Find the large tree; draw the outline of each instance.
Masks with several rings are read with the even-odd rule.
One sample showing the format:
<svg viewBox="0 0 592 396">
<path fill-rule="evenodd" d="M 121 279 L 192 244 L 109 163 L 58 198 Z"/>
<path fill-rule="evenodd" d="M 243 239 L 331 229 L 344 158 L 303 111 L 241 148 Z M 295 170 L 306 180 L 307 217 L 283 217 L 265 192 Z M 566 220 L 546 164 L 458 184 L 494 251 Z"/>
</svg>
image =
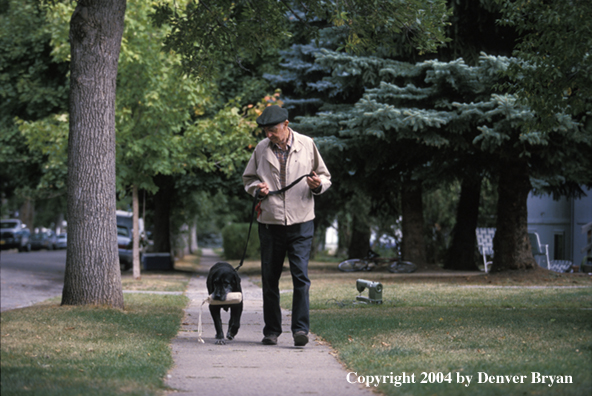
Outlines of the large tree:
<svg viewBox="0 0 592 396">
<path fill-rule="evenodd" d="M 79 0 L 70 22 L 71 67 L 70 83 L 70 129 L 68 145 L 68 223 L 69 231 L 65 279 L 62 301 L 64 305 L 101 304 L 122 309 L 124 305 L 117 245 L 116 206 L 115 101 L 118 64 L 126 6 L 126 0 Z"/>
<path fill-rule="evenodd" d="M 531 188 L 530 177 L 552 184 L 561 179 L 564 184 L 584 182 L 590 167 L 589 159 L 583 155 L 591 148 L 591 138 L 567 115 L 557 115 L 557 127 L 545 133 L 528 128 L 536 113 L 521 104 L 513 96 L 496 94 L 495 87 L 503 82 L 503 72 L 510 62 L 506 57 L 482 56 L 479 66 L 470 67 L 461 60 L 450 62 L 429 61 L 411 64 L 370 57 L 356 57 L 323 50 L 316 58 L 319 65 L 330 68 L 334 73 L 324 81 L 335 90 L 343 89 L 357 80 L 365 81 L 365 95 L 353 106 L 326 107 L 317 117 L 304 118 L 301 125 L 321 131 L 330 136 L 320 140 L 320 145 L 344 158 L 344 167 L 358 178 L 358 187 L 370 195 L 373 190 L 369 185 L 376 184 L 382 193 L 394 184 L 395 188 L 403 188 L 402 198 L 404 207 L 409 203 L 409 211 L 402 214 L 421 217 L 421 210 L 413 207 L 422 200 L 416 195 L 421 184 L 427 186 L 456 177 L 479 183 L 483 173 L 499 179 L 494 270 L 535 268 L 528 240 L 526 218 L 526 198 Z M 404 243 L 404 257 L 409 260 L 423 261 L 413 242 L 408 246 Z M 470 246 L 467 262 L 473 265 L 463 269 L 475 269 L 471 256 L 474 251 Z M 406 228 L 407 236 L 416 234 L 412 228 Z M 475 210 L 473 204 L 458 210 Z M 466 227 L 473 234 L 475 223 Z M 466 187 L 468 194 L 473 188 L 472 184 Z M 470 217 L 476 219 L 477 212 Z"/>
<path fill-rule="evenodd" d="M 343 54 L 343 64 L 315 62 L 315 57 L 326 58 L 322 50 L 335 51 L 346 32 L 334 28 L 321 30 L 320 40 L 313 42 L 297 42 L 288 50 L 282 52 L 282 73 L 267 77 L 273 85 L 281 87 L 286 105 L 294 114 L 313 115 L 323 106 L 323 110 L 331 110 L 329 104 L 352 105 L 364 95 L 364 88 L 377 86 L 381 80 L 377 68 L 371 65 L 381 63 L 379 59 L 373 63 L 364 58 L 357 64 L 349 55 Z M 510 55 L 518 36 L 514 28 L 496 24 L 501 7 L 492 0 L 451 0 L 447 2 L 453 11 L 446 31 L 451 41 L 438 49 L 437 58 L 442 61 L 452 61 L 462 57 L 468 65 L 478 65 L 480 52 L 496 55 Z M 474 247 L 476 243 L 475 228 L 479 211 L 479 194 L 483 173 L 477 165 L 467 166 L 457 162 L 456 170 L 440 180 L 448 184 L 458 181 L 462 187 L 460 191 L 462 204 L 457 212 L 450 250 L 445 260 L 446 267 L 452 269 L 475 269 Z M 373 209 L 379 209 L 384 219 L 384 208 L 392 208 L 391 214 L 395 219 L 399 217 L 400 182 L 388 196 L 384 192 L 384 181 L 377 180 L 377 188 L 371 188 L 359 177 L 352 178 L 346 173 L 336 175 L 340 181 L 352 179 L 347 185 L 339 183 L 333 191 L 342 196 L 346 195 L 344 189 L 352 188 L 365 191 L 380 190 L 371 200 Z M 434 58 L 434 54 L 419 54 L 409 46 L 404 37 L 396 37 L 388 49 L 378 48 L 372 55 L 385 61 L 393 58 L 391 54 L 396 53 L 394 59 L 411 63 Z M 418 247 L 418 260 L 422 260 L 424 248 L 420 242 L 423 229 L 427 230 L 427 225 L 417 224 L 413 226 L 405 219 L 406 235 L 417 242 L 410 244 Z M 431 183 L 425 190 L 424 199 L 439 185 Z M 327 133 L 322 122 L 317 129 L 308 132 L 323 134 Z M 341 170 L 342 158 L 337 154 L 334 168 Z M 434 243 L 433 230 L 429 230 L 430 239 L 426 238 L 426 244 Z M 420 206 L 405 205 L 404 208 L 420 210 Z M 417 213 L 412 218 L 422 222 L 422 216 Z M 442 225 L 433 220 L 434 230 Z M 459 93 L 451 91 L 449 100 Z M 324 154 L 331 161 L 331 151 Z M 404 99 L 400 105 L 408 106 Z M 479 162 L 479 158 L 472 158 L 473 162 Z M 410 236 L 410 229 L 416 235 Z M 473 97 L 475 92 L 468 95 Z"/>
</svg>

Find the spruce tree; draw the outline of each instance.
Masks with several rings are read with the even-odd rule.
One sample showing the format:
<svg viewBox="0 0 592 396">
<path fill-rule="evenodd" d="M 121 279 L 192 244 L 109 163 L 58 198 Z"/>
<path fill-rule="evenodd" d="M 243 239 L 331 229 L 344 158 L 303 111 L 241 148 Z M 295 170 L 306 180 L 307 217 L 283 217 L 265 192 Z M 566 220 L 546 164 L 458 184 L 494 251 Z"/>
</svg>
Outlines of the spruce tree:
<svg viewBox="0 0 592 396">
<path fill-rule="evenodd" d="M 320 40 L 303 45 L 295 45 L 283 54 L 283 62 L 284 72 L 277 76 L 267 76 L 273 86 L 283 88 L 285 105 L 298 114 L 314 114 L 322 105 L 324 110 L 334 109 L 353 104 L 363 96 L 365 87 L 375 87 L 379 80 L 376 70 L 365 70 L 363 74 L 343 72 L 337 69 L 332 70 L 330 65 L 322 65 L 315 61 L 315 57 L 324 50 L 336 51 L 346 32 L 338 28 L 321 30 Z M 471 66 L 478 62 L 480 50 L 497 55 L 510 55 L 518 35 L 513 28 L 501 26 L 497 23 L 500 6 L 488 0 L 449 0 L 448 5 L 452 8 L 451 22 L 446 29 L 447 36 L 451 38 L 450 42 L 438 49 L 438 59 L 450 61 L 463 56 Z M 479 194 L 483 174 L 467 166 L 468 174 L 456 173 L 455 177 L 459 178 L 462 186 L 460 200 L 464 204 L 459 207 L 451 246 L 444 266 L 453 269 L 476 269 L 472 250 L 476 243 L 475 229 L 479 212 Z M 412 62 L 428 59 L 434 55 L 421 54 L 413 49 L 405 35 L 395 37 L 387 49 L 379 48 L 371 54 L 378 58 L 390 58 L 390 54 L 396 53 L 396 59 Z M 399 217 L 398 191 L 389 193 L 386 200 L 383 188 L 371 188 L 382 191 L 371 199 L 373 212 L 379 211 L 384 214 L 383 208 L 392 208 L 391 213 L 395 218 Z M 346 196 L 347 187 L 342 188 L 343 183 L 331 190 L 341 198 Z M 347 179 L 350 175 L 347 173 L 335 175 L 340 180 Z M 335 166 L 341 171 L 341 158 L 335 158 Z M 369 214 L 355 211 L 353 216 L 366 216 Z M 420 230 L 424 224 L 419 224 L 412 228 Z M 419 221 L 423 221 L 421 216 L 413 216 Z M 474 208 L 469 211 L 460 209 L 467 207 Z M 366 185 L 364 195 L 370 189 Z M 312 130 L 308 133 L 314 134 L 319 132 Z M 384 220 L 384 216 L 377 217 Z"/>
<path fill-rule="evenodd" d="M 452 103 L 455 95 L 462 95 L 458 102 L 465 104 L 463 117 L 473 116 L 468 125 L 459 125 L 472 129 L 474 133 L 462 135 L 460 139 L 466 141 L 450 153 L 439 149 L 432 156 L 443 156 L 447 170 L 432 180 L 460 179 L 462 186 L 453 238 L 444 266 L 451 269 L 475 269 L 475 232 L 479 208 L 479 193 L 483 176 L 494 182 L 501 176 L 512 177 L 521 172 L 512 172 L 508 175 L 503 171 L 515 168 L 524 172 L 528 170 L 531 179 L 522 177 L 522 182 L 506 181 L 515 188 L 505 190 L 501 200 L 508 202 L 518 201 L 522 218 L 526 213 L 524 192 L 516 193 L 533 180 L 533 187 L 539 191 L 552 191 L 556 194 L 580 193 L 577 183 L 590 183 L 590 166 L 586 166 L 589 143 L 586 135 L 563 116 L 555 117 L 560 126 L 545 133 L 526 128 L 521 136 L 528 136 L 530 148 L 519 151 L 520 144 L 514 143 L 504 146 L 501 139 L 496 145 L 479 147 L 473 154 L 466 149 L 491 138 L 486 133 L 488 126 L 483 123 L 483 130 L 475 130 L 475 111 L 488 121 L 492 114 L 476 109 L 470 100 L 477 92 L 470 94 L 450 90 L 448 101 Z M 323 105 L 323 119 L 307 119 L 303 124 L 311 127 L 311 133 L 344 135 L 342 121 L 346 118 L 353 99 L 361 97 L 365 89 L 375 87 L 380 63 L 377 59 L 356 60 L 343 54 L 323 52 L 323 48 L 334 50 L 330 40 L 322 40 L 319 45 L 295 46 L 284 54 L 286 74 L 271 79 L 273 83 L 296 87 L 293 91 L 283 90 L 292 95 L 285 102 L 309 112 L 311 107 Z M 488 0 L 474 1 L 452 0 L 448 3 L 453 9 L 452 22 L 447 32 L 453 41 L 439 50 L 438 58 L 450 61 L 461 55 L 472 65 L 478 64 L 480 50 L 497 55 L 510 55 L 519 36 L 515 29 L 497 24 L 502 6 Z M 499 108 L 505 107 L 508 117 L 517 116 L 521 123 L 528 119 L 537 119 L 536 115 L 515 103 L 515 98 L 501 95 L 493 106 L 493 113 L 500 113 Z M 341 181 L 354 174 L 359 177 L 359 172 L 351 170 L 353 162 L 350 158 L 344 163 L 341 157 L 347 146 L 344 142 L 328 139 L 337 153 L 334 163 L 346 165 L 339 168 Z M 493 85 L 506 82 L 493 74 L 507 68 L 506 60 L 499 59 L 483 69 L 484 75 L 491 74 L 486 92 L 491 97 L 482 100 L 492 102 Z M 379 195 L 386 196 L 384 187 L 372 188 L 385 184 L 385 178 L 372 181 L 365 179 L 354 187 L 371 195 L 372 190 L 380 190 Z M 403 40 L 393 43 L 399 50 L 399 59 L 419 61 L 423 58 L 404 46 Z M 529 262 L 530 248 L 522 243 L 521 250 L 526 259 L 513 254 L 507 267 L 518 268 L 517 261 Z M 509 239 L 524 240 L 524 230 L 518 233 L 510 226 L 507 242 L 500 244 L 511 248 L 499 250 L 516 251 Z M 503 221 L 513 214 L 506 213 L 509 206 L 500 201 L 499 212 L 502 233 L 505 228 Z M 521 130 L 516 119 L 508 123 L 514 132 Z M 524 168 L 524 161 L 509 161 L 513 157 L 529 159 L 529 168 Z M 512 142 L 514 133 L 495 133 Z M 409 107 L 414 104 L 405 102 L 410 98 L 401 97 L 400 106 Z M 377 155 L 365 158 L 375 162 L 382 147 L 375 147 Z M 409 163 L 403 158 L 410 152 L 404 149 L 399 163 Z M 412 76 L 406 71 L 399 74 L 399 80 Z M 422 116 L 415 115 L 411 117 L 420 126 Z M 430 144 L 438 143 L 437 132 Z M 499 253 L 500 262 L 509 254 Z M 392 176 L 396 182 L 400 176 L 394 171 Z M 396 188 L 388 196 L 397 196 Z M 400 70 L 406 70 L 406 66 L 399 64 Z M 456 77 L 452 74 L 448 77 L 453 82 Z M 503 197 L 508 194 L 513 195 L 510 200 Z M 307 98 L 292 101 L 292 97 Z M 375 55 L 385 57 L 378 50 Z M 431 132 L 425 128 L 425 137 Z M 372 201 L 379 202 L 377 195 Z M 506 267 L 500 263 L 496 268 Z M 550 144 L 555 149 L 547 150 Z M 498 156 L 505 151 L 507 156 Z M 435 111 L 431 116 L 439 117 Z M 324 78 L 317 78 L 320 72 Z M 356 184 L 348 181 L 347 185 Z M 572 142 L 565 145 L 559 143 Z"/>
<path fill-rule="evenodd" d="M 375 88 L 367 88 L 364 95 L 354 106 L 320 113 L 315 117 L 303 118 L 301 125 L 320 130 L 331 126 L 333 134 L 318 141 L 326 151 L 340 153 L 350 171 L 362 180 L 359 187 L 371 184 L 380 185 L 383 192 L 390 185 L 408 192 L 413 185 L 432 185 L 453 177 L 478 178 L 482 174 L 499 178 L 499 195 L 496 238 L 494 242 L 495 256 L 493 270 L 535 268 L 528 240 L 526 220 L 526 199 L 531 187 L 530 177 L 545 180 L 547 184 L 567 185 L 584 181 L 588 171 L 581 154 L 590 147 L 590 139 L 569 116 L 557 116 L 558 127 L 552 131 L 544 132 L 528 129 L 529 122 L 536 114 L 518 102 L 514 96 L 497 94 L 494 88 L 502 82 L 502 72 L 509 64 L 509 58 L 482 55 L 478 66 L 468 66 L 461 59 L 451 62 L 427 61 L 413 65 L 406 63 L 370 57 L 357 57 L 326 51 L 317 57 L 317 63 L 334 71 L 331 81 L 337 86 L 340 79 L 354 80 L 359 78 L 368 83 L 375 78 L 381 79 Z M 421 255 L 416 252 L 404 257 L 421 262 Z"/>
</svg>

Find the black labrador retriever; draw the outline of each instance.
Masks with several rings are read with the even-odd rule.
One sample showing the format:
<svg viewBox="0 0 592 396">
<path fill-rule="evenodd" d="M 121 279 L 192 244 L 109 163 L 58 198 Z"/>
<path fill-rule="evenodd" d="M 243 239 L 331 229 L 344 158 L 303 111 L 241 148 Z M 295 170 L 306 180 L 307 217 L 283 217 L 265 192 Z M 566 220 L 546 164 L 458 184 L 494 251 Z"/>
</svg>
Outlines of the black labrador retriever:
<svg viewBox="0 0 592 396">
<path fill-rule="evenodd" d="M 208 292 L 213 300 L 222 301 L 226 301 L 227 294 L 231 292 L 242 292 L 239 275 L 235 269 L 229 264 L 225 262 L 218 262 L 211 268 L 207 278 L 207 286 Z M 221 318 L 221 309 L 228 311 L 230 308 L 230 317 L 228 331 L 226 337 L 231 341 L 236 335 L 240 327 L 240 320 L 243 309 L 243 302 L 236 304 L 209 304 L 209 308 L 216 330 L 216 344 L 221 345 L 225 344 Z"/>
</svg>

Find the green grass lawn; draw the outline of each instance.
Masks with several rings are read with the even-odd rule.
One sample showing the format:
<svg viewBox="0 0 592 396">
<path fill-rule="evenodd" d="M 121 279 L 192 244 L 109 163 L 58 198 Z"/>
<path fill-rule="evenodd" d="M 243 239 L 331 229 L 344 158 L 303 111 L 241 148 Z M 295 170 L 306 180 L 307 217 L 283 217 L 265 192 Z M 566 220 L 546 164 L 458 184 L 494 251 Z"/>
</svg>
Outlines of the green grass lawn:
<svg viewBox="0 0 592 396">
<path fill-rule="evenodd" d="M 164 377 L 173 364 L 169 343 L 178 333 L 188 299 L 183 295 L 130 294 L 124 294 L 125 310 L 110 309 L 93 306 L 60 306 L 60 298 L 55 298 L 31 307 L 3 312 L 1 316 L 1 370 L 0 375 L 2 395 L 152 395 L 161 394 L 164 388 Z M 129 291 L 184 291 L 193 273 L 199 266 L 199 256 L 186 256 L 175 263 L 175 271 L 167 272 L 142 271 L 141 280 L 134 280 L 130 270 L 122 274 L 123 289 Z"/>
<path fill-rule="evenodd" d="M 341 274 L 334 276 L 325 271 L 316 271 L 313 264 L 311 274 L 311 330 L 331 345 L 352 374 L 349 380 L 369 382 L 368 376 L 381 376 L 380 382 L 386 382 L 374 388 L 376 377 L 370 385 L 374 389 L 388 395 L 592 395 L 592 290 L 589 277 L 560 277 L 556 283 L 575 286 L 553 286 L 554 275 L 540 279 L 521 286 L 522 279 L 494 279 L 493 286 L 482 277 L 478 278 L 406 280 L 393 274 L 373 273 Z M 378 280 L 383 283 L 383 305 L 355 303 L 357 278 Z M 288 292 L 282 293 L 282 306 L 289 309 L 291 304 L 290 279 L 286 272 L 281 286 Z M 542 375 L 563 376 L 550 386 L 549 377 L 543 383 L 533 383 L 532 372 Z M 518 383 L 509 383 L 505 376 L 517 376 Z M 401 383 L 403 373 L 408 376 L 407 383 Z M 472 376 L 467 388 L 466 376 Z M 493 376 L 494 384 L 485 380 Z M 557 381 L 573 381 L 562 385 Z M 535 381 L 542 380 L 535 373 Z"/>
<path fill-rule="evenodd" d="M 313 311 L 311 317 L 311 328 L 332 345 L 351 371 L 364 375 L 388 375 L 415 374 L 416 383 L 396 387 L 390 384 L 381 385 L 378 389 L 386 394 L 433 395 L 502 395 L 542 394 L 587 395 L 592 391 L 591 365 L 591 315 L 580 310 L 560 309 L 528 309 L 436 307 L 419 307 L 388 308 L 374 306 L 367 307 Z M 479 372 L 495 375 L 526 375 L 528 379 L 522 384 L 502 384 L 478 383 Z M 574 384 L 531 384 L 531 372 L 538 372 L 544 375 L 570 375 Z M 451 373 L 451 382 L 421 383 L 424 373 Z M 457 375 L 472 375 L 472 384 L 468 387 L 457 383 Z"/>
<path fill-rule="evenodd" d="M 592 395 L 592 278 L 583 276 L 525 272 L 448 277 L 408 277 L 381 271 L 348 274 L 337 272 L 335 263 L 312 262 L 310 266 L 311 286 L 311 330 L 331 346 L 345 365 L 351 381 L 373 381 L 371 389 L 389 395 Z M 178 295 L 126 294 L 124 311 L 95 307 L 59 307 L 59 298 L 28 308 L 3 312 L 1 316 L 1 395 L 159 395 L 165 388 L 163 379 L 173 363 L 169 344 L 179 330 L 187 297 Z M 124 290 L 180 291 L 185 288 L 191 273 L 205 274 L 196 257 L 189 257 L 172 273 L 143 273 L 141 282 L 124 275 Z M 357 277 L 383 283 L 383 305 L 370 305 L 355 303 Z M 286 271 L 281 282 L 283 308 L 289 309 L 291 304 L 291 278 Z M 256 283 L 260 277 L 258 261 L 247 261 L 240 272 Z M 532 372 L 547 376 L 559 376 L 551 387 L 549 377 L 542 383 L 532 383 Z M 489 377 L 505 383 L 484 383 L 485 372 Z M 507 383 L 514 376 L 524 383 Z M 400 383 L 404 372 L 409 383 Z M 557 383 L 557 379 L 573 382 L 567 384 Z M 378 381 L 383 382 L 378 388 L 372 386 Z M 465 386 L 470 375 L 470 386 Z"/>
<path fill-rule="evenodd" d="M 167 295 L 125 294 L 125 311 L 98 307 L 59 307 L 59 300 L 26 308 L 3 312 L 1 316 L 1 385 L 2 395 L 54 395 L 58 396 L 79 395 L 158 395 L 164 388 L 163 378 L 173 363 L 170 348 L 170 340 L 177 334 L 187 301 L 186 296 Z"/>
</svg>

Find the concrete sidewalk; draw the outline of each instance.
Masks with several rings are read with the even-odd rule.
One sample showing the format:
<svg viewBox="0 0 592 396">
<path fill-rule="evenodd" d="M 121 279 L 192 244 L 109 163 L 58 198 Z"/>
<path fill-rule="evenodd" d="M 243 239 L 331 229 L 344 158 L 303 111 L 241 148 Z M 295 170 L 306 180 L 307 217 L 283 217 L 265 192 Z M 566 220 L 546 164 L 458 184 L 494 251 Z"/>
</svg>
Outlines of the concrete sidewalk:
<svg viewBox="0 0 592 396">
<path fill-rule="evenodd" d="M 309 343 L 304 347 L 294 347 L 288 312 L 283 312 L 283 334 L 279 337 L 277 346 L 266 346 L 261 344 L 263 324 L 261 289 L 246 279 L 242 278 L 244 309 L 241 320 L 241 327 L 236 338 L 225 345 L 215 345 L 215 332 L 207 304 L 203 305 L 202 323 L 204 344 L 198 341 L 198 318 L 202 302 L 207 296 L 205 275 L 191 278 L 186 295 L 192 300 L 186 309 L 182 329 L 172 343 L 172 350 L 175 363 L 166 380 L 166 384 L 173 389 L 168 395 L 174 394 L 211 396 L 252 396 L 311 395 L 367 396 L 373 393 L 360 385 L 348 383 L 346 370 L 334 357 L 330 348 L 317 342 L 314 334 L 309 334 Z M 202 266 L 209 267 L 220 259 L 206 248 L 201 262 Z M 223 327 L 226 334 L 229 313 L 222 311 Z"/>
</svg>

